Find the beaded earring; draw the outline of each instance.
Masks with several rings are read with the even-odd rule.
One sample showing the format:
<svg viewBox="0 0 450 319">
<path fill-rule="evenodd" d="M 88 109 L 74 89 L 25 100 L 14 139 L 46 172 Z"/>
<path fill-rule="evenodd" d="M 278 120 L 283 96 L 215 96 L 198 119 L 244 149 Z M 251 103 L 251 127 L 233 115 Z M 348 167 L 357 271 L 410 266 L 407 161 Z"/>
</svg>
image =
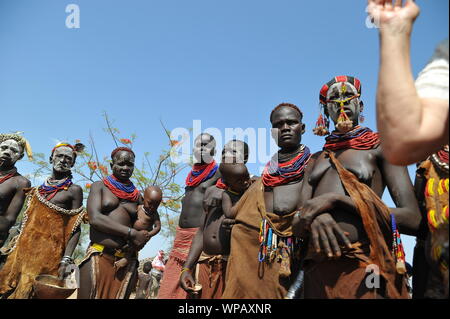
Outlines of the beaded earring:
<svg viewBox="0 0 450 319">
<path fill-rule="evenodd" d="M 322 112 L 322 108 L 324 108 L 327 106 L 320 104 L 319 105 L 319 116 L 316 122 L 315 128 L 313 129 L 313 133 L 316 135 L 320 136 L 324 136 L 329 134 L 329 122 L 328 117 L 323 115 Z"/>
</svg>

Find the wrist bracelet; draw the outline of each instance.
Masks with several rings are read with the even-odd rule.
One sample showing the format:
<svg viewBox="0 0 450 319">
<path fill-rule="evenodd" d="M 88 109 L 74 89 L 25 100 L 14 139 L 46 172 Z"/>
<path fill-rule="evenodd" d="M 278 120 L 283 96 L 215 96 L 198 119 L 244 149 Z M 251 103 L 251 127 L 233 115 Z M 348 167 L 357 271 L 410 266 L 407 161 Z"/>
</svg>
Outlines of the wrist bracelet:
<svg viewBox="0 0 450 319">
<path fill-rule="evenodd" d="M 60 262 L 60 263 L 73 264 L 74 264 L 74 261 L 72 257 L 70 256 L 63 256 Z"/>
<path fill-rule="evenodd" d="M 131 234 L 132 228 L 130 227 L 129 226 L 127 235 L 126 239 L 130 239 L 131 238 Z"/>
<path fill-rule="evenodd" d="M 183 267 L 180 273 L 180 278 L 181 276 L 183 273 L 183 272 L 190 271 L 190 269 L 185 267 Z"/>
</svg>

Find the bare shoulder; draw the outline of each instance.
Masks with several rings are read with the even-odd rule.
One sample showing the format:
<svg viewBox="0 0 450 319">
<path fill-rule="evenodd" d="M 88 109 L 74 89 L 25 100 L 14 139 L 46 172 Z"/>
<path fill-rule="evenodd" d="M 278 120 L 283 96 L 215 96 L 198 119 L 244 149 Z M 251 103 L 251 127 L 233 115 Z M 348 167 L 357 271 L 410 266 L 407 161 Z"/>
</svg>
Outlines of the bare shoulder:
<svg viewBox="0 0 450 319">
<path fill-rule="evenodd" d="M 320 151 L 313 153 L 311 157 L 310 162 L 312 161 L 313 162 L 317 160 L 324 152 L 325 151 L 320 150 L 322 151 Z"/>
<path fill-rule="evenodd" d="M 97 191 L 102 189 L 104 187 L 104 183 L 101 181 L 98 181 L 94 182 L 91 186 L 91 191 L 93 190 L 97 190 Z"/>
<path fill-rule="evenodd" d="M 215 185 L 211 185 L 213 186 L 209 186 L 206 190 L 205 193 L 204 197 L 205 195 L 205 199 L 206 198 L 215 192 L 216 189 L 218 189 Z"/>
<path fill-rule="evenodd" d="M 70 192 L 74 195 L 82 195 L 83 191 L 82 187 L 80 185 L 76 184 L 72 184 L 69 188 Z"/>
<path fill-rule="evenodd" d="M 17 176 L 16 177 L 16 181 L 18 188 L 26 188 L 31 187 L 31 182 L 25 177 L 21 175 Z"/>
</svg>

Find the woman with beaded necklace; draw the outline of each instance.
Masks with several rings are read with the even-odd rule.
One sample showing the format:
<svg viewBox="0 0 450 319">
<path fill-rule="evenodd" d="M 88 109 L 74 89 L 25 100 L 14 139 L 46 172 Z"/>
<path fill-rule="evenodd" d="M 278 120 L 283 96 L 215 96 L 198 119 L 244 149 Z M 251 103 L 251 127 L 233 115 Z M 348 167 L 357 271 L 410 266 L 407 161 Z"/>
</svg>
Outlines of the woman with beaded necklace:
<svg viewBox="0 0 450 319">
<path fill-rule="evenodd" d="M 405 270 L 404 255 L 398 232 L 414 235 L 420 222 L 420 215 L 411 182 L 406 167 L 394 166 L 388 163 L 382 155 L 378 134 L 373 132 L 368 128 L 359 126 L 359 120 L 363 105 L 360 99 L 361 85 L 359 79 L 349 76 L 337 76 L 323 86 L 320 92 L 320 103 L 325 115 L 321 114 L 314 130 L 316 135 L 327 135 L 323 151 L 315 153 L 305 173 L 305 181 L 301 192 L 302 204 L 293 221 L 294 233 L 301 238 L 309 240 L 308 251 L 303 257 L 305 274 L 304 291 L 304 298 L 408 298 L 404 277 Z M 365 285 L 366 266 L 376 264 L 380 270 L 380 287 L 369 287 Z M 387 208 L 380 199 L 386 186 L 398 208 Z M 328 117 L 334 122 L 336 130 L 328 134 Z M 395 256 L 390 253 L 393 249 Z"/>
<path fill-rule="evenodd" d="M 111 152 L 111 163 L 112 175 L 108 176 L 101 181 L 94 182 L 91 187 L 87 202 L 87 210 L 90 226 L 90 244 L 86 255 L 80 265 L 80 288 L 78 292 L 78 299 L 128 299 L 130 295 L 132 286 L 137 278 L 137 260 L 130 261 L 125 268 L 116 269 L 114 263 L 124 257 L 124 252 L 120 250 L 129 240 L 140 250 L 150 238 L 148 230 L 133 230 L 132 226 L 137 217 L 138 205 L 142 204 L 143 199 L 139 192 L 130 180 L 134 170 L 135 154 L 130 148 L 120 147 Z"/>
<path fill-rule="evenodd" d="M 85 213 L 82 203 L 83 196 L 81 187 L 72 183 L 71 169 L 75 164 L 77 149 L 68 143 L 60 143 L 53 148 L 50 158 L 50 162 L 53 167 L 52 175 L 40 186 L 25 190 L 27 195 L 27 205 L 22 222 L 19 235 L 11 241 L 15 243 L 8 251 L 9 255 L 5 264 L 0 273 L 0 294 L 2 298 L 17 299 L 34 298 L 33 285 L 35 277 L 42 274 L 64 277 L 67 267 L 74 263 L 71 257 L 80 237 L 80 225 L 83 220 Z"/>
</svg>

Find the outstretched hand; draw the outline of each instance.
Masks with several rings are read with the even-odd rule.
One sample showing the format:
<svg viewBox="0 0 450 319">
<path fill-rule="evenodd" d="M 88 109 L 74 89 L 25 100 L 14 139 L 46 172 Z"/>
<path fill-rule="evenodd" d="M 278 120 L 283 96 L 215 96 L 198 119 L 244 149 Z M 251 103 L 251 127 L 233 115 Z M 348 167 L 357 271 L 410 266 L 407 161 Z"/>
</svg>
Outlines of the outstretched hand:
<svg viewBox="0 0 450 319">
<path fill-rule="evenodd" d="M 368 0 L 368 6 L 367 10 L 373 22 L 380 30 L 380 32 L 387 32 L 392 35 L 399 34 L 410 34 L 412 30 L 412 26 L 416 18 L 418 17 L 420 10 L 413 0 L 404 0 L 404 5 L 402 0 Z"/>
</svg>

